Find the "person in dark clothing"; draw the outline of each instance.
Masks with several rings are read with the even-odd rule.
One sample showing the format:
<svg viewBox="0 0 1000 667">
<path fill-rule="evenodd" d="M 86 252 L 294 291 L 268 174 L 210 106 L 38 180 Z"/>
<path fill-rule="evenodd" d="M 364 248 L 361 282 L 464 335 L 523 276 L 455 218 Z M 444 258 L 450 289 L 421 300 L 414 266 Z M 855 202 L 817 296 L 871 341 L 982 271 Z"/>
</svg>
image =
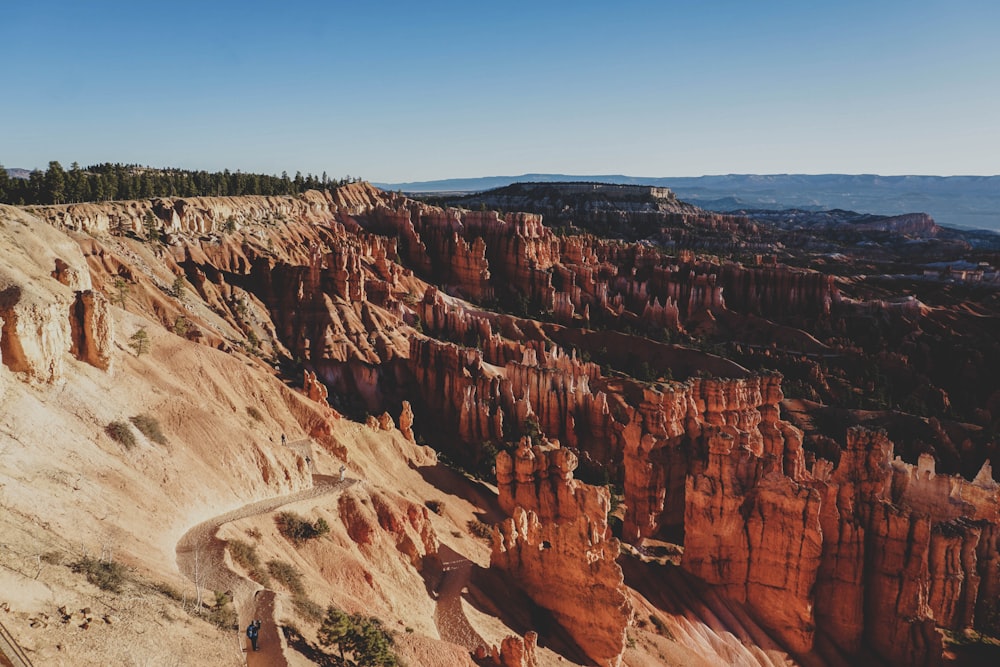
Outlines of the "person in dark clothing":
<svg viewBox="0 0 1000 667">
<path fill-rule="evenodd" d="M 256 620 L 251 622 L 248 626 L 246 632 L 247 637 L 250 639 L 252 646 L 252 650 L 258 651 L 258 637 L 260 625 L 260 621 Z"/>
</svg>

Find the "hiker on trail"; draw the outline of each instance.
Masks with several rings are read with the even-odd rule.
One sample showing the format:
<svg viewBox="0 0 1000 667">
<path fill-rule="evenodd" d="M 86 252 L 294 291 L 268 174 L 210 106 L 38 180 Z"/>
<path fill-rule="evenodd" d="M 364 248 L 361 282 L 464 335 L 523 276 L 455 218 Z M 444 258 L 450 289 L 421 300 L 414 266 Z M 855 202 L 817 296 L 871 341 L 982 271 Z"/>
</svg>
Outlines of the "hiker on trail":
<svg viewBox="0 0 1000 667">
<path fill-rule="evenodd" d="M 251 622 L 248 626 L 246 632 L 247 637 L 250 639 L 253 651 L 258 651 L 258 638 L 260 623 L 259 619 Z"/>
<path fill-rule="evenodd" d="M 341 465 L 339 470 L 340 474 L 340 481 L 343 481 L 345 477 L 346 467 L 343 465 Z"/>
<path fill-rule="evenodd" d="M 283 432 L 281 435 L 281 442 L 282 446 L 286 446 L 286 436 Z"/>
</svg>

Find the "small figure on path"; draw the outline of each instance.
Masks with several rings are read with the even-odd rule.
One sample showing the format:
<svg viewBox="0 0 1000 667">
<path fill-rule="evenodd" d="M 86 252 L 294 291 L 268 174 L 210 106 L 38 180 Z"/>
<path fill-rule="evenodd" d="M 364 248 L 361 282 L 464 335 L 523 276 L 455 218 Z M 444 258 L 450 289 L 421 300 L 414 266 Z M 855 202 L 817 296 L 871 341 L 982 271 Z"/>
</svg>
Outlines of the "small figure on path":
<svg viewBox="0 0 1000 667">
<path fill-rule="evenodd" d="M 255 620 L 250 623 L 247 628 L 246 633 L 251 642 L 253 651 L 258 651 L 258 637 L 260 625 L 260 620 Z"/>
<path fill-rule="evenodd" d="M 286 436 L 283 432 L 281 435 L 281 444 L 282 446 L 286 446 Z"/>
<path fill-rule="evenodd" d="M 340 476 L 340 481 L 343 481 L 345 477 L 346 467 L 343 465 L 341 465 L 339 470 Z"/>
<path fill-rule="evenodd" d="M 304 459 L 307 466 L 307 467 L 311 467 L 311 458 L 308 456 L 306 456 L 305 459 Z"/>
</svg>

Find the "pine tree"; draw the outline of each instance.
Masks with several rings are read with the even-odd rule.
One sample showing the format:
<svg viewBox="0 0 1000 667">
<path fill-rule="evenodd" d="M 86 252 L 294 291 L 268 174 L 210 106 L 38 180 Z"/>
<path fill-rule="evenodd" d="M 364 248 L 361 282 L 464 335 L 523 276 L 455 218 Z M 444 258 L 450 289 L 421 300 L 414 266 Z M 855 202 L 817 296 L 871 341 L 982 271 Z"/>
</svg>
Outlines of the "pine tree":
<svg viewBox="0 0 1000 667">
<path fill-rule="evenodd" d="M 67 175 L 67 182 L 66 193 L 68 202 L 75 202 L 86 201 L 82 198 L 83 182 L 86 176 L 81 172 L 79 163 L 74 161 L 71 165 L 70 170 Z"/>
<path fill-rule="evenodd" d="M 144 327 L 140 327 L 129 339 L 129 345 L 135 352 L 137 357 L 149 351 L 150 345 L 150 341 L 148 333 Z"/>
<path fill-rule="evenodd" d="M 6 168 L 0 163 L 0 202 L 10 202 L 9 194 L 11 195 L 9 184 L 10 179 Z"/>
<path fill-rule="evenodd" d="M 325 646 L 337 645 L 342 663 L 346 662 L 344 655 L 345 648 L 350 648 L 349 639 L 352 633 L 352 625 L 350 617 L 344 612 L 330 605 L 327 609 L 326 615 L 318 632 L 318 641 Z"/>
<path fill-rule="evenodd" d="M 158 243 L 162 241 L 162 234 L 159 220 L 152 210 L 147 210 L 143 221 L 143 225 L 147 235 L 147 239 L 152 243 Z"/>
<path fill-rule="evenodd" d="M 66 196 L 65 191 L 66 181 L 65 172 L 58 161 L 50 161 L 44 179 L 44 191 L 43 198 L 45 203 L 54 204 L 60 204 L 64 202 Z"/>
</svg>

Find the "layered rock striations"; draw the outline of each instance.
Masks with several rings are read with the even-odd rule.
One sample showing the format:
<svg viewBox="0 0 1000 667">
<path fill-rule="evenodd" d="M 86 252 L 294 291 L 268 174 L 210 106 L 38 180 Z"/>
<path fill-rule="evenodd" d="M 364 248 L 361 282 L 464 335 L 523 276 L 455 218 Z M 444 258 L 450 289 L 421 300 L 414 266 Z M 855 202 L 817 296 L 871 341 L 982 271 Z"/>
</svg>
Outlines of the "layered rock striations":
<svg viewBox="0 0 1000 667">
<path fill-rule="evenodd" d="M 494 530 L 490 565 L 508 572 L 536 603 L 549 610 L 588 657 L 599 665 L 620 666 L 632 610 L 626 594 L 622 570 L 616 562 L 619 551 L 618 541 L 610 535 L 606 518 L 610 503 L 608 490 L 583 484 L 572 478 L 577 459 L 556 444 L 532 447 L 525 438 L 512 456 L 502 452 L 497 458 L 497 474 L 501 505 L 512 515 Z"/>
<path fill-rule="evenodd" d="M 103 370 L 109 370 L 115 330 L 109 312 L 109 301 L 93 289 L 86 263 L 79 247 L 63 235 L 12 207 L 0 206 L 0 244 L 5 250 L 0 260 L 0 362 L 13 372 L 20 373 L 31 382 L 54 383 L 63 379 L 64 357 L 70 355 Z"/>
</svg>

